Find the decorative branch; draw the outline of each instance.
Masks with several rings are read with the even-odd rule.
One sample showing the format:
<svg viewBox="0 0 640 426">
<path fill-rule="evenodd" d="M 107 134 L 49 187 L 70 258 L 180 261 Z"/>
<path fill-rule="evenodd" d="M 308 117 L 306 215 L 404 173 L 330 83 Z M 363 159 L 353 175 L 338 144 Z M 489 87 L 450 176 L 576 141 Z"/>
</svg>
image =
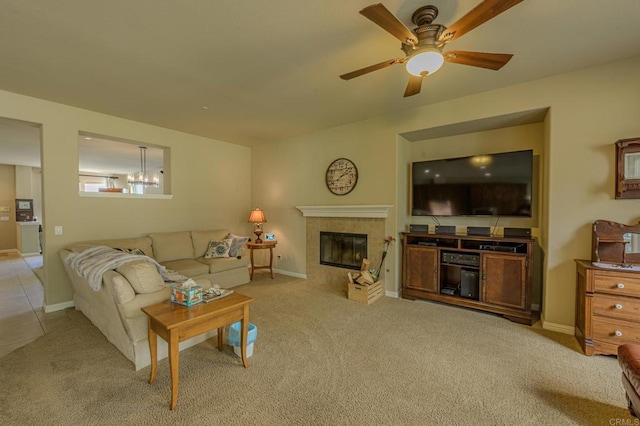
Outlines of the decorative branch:
<svg viewBox="0 0 640 426">
<path fill-rule="evenodd" d="M 393 236 L 387 236 L 384 240 L 384 247 L 381 260 L 380 265 L 378 269 L 375 273 L 376 281 L 378 281 L 380 277 L 382 269 L 383 264 L 387 254 L 388 249 L 390 244 L 396 240 Z"/>
</svg>

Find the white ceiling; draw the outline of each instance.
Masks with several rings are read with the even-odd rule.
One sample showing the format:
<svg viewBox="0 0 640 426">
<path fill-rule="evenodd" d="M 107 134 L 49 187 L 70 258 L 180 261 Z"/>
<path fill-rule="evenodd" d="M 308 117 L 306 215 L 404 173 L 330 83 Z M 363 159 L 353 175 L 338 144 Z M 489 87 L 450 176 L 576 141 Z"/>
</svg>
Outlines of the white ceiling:
<svg viewBox="0 0 640 426">
<path fill-rule="evenodd" d="M 408 74 L 400 64 L 345 82 L 338 75 L 402 55 L 399 41 L 357 12 L 373 0 L 272 0 L 268 2 L 208 0 L 170 1 L 144 0 L 28 0 L 0 0 L 0 89 L 230 142 L 251 146 L 494 89 L 640 54 L 640 0 L 526 0 L 453 42 L 446 49 L 514 53 L 513 59 L 498 72 L 450 63 L 424 81 L 421 94 L 403 99 Z M 435 4 L 441 12 L 435 22 L 449 26 L 480 2 L 476 0 L 385 0 L 384 5 L 411 28 L 410 17 L 414 10 L 426 4 Z M 0 125 L 0 163 L 7 163 L 6 145 L 6 122 Z"/>
</svg>

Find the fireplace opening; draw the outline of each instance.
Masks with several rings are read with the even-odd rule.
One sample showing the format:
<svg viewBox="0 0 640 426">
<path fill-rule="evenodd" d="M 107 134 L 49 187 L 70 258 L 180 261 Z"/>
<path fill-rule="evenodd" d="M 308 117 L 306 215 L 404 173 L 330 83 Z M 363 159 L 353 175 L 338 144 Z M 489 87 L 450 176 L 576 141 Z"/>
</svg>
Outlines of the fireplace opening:
<svg viewBox="0 0 640 426">
<path fill-rule="evenodd" d="M 357 270 L 360 270 L 363 259 L 367 257 L 367 234 L 327 232 L 320 231 L 320 264 L 333 266 Z"/>
</svg>

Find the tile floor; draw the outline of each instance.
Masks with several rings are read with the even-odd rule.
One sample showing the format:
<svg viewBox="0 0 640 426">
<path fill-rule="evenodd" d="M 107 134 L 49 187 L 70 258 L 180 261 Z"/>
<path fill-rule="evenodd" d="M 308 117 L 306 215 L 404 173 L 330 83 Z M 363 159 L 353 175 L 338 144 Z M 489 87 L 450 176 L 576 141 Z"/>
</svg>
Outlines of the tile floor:
<svg viewBox="0 0 640 426">
<path fill-rule="evenodd" d="M 16 252 L 1 252 L 0 257 L 0 357 L 1 357 L 49 332 L 55 327 L 57 320 L 67 315 L 64 311 L 49 313 L 45 314 L 43 309 L 44 289 L 42 284 L 32 269 L 42 267 L 42 256 L 36 256 L 23 258 Z"/>
</svg>

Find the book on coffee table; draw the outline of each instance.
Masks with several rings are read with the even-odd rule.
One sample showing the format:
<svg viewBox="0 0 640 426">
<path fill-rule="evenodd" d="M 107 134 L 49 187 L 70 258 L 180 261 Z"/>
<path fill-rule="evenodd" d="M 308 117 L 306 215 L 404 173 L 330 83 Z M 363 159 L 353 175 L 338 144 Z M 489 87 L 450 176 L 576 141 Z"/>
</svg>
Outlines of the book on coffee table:
<svg viewBox="0 0 640 426">
<path fill-rule="evenodd" d="M 217 289 L 214 291 L 205 291 L 203 294 L 203 302 L 206 303 L 222 298 L 229 295 L 233 293 L 233 290 L 227 289 Z"/>
</svg>

